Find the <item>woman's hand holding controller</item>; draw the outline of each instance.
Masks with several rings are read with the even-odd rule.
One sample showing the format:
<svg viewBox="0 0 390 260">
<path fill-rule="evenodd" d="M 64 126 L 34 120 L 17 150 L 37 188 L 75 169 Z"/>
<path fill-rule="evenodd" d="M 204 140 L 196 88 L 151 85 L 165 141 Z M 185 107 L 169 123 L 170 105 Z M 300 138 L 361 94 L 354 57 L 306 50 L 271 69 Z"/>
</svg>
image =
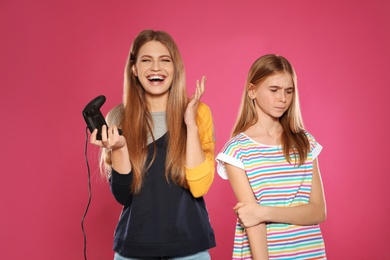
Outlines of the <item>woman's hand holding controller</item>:
<svg viewBox="0 0 390 260">
<path fill-rule="evenodd" d="M 91 143 L 98 146 L 102 148 L 106 148 L 108 149 L 115 150 L 126 147 L 127 150 L 126 140 L 123 136 L 119 134 L 118 127 L 115 125 L 111 126 L 107 129 L 107 125 L 103 125 L 102 128 L 102 140 L 97 140 L 97 134 L 98 130 L 96 129 L 92 132 L 90 140 Z"/>
<path fill-rule="evenodd" d="M 129 174 L 132 170 L 127 147 L 127 143 L 125 137 L 120 134 L 116 125 L 113 125 L 108 128 L 105 124 L 102 128 L 102 140 L 96 140 L 97 134 L 97 128 L 92 132 L 90 142 L 102 148 L 105 148 L 111 150 L 111 167 L 115 169 L 119 174 Z"/>
</svg>

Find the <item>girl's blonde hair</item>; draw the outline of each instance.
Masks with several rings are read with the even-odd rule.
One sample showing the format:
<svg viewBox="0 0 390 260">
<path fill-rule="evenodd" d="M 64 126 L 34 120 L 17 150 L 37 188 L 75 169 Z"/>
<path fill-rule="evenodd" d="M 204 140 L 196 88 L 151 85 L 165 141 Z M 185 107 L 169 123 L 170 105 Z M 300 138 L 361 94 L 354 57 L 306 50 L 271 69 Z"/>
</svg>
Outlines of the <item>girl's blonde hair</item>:
<svg viewBox="0 0 390 260">
<path fill-rule="evenodd" d="M 145 92 L 140 82 L 133 72 L 132 68 L 136 63 L 140 48 L 146 43 L 152 41 L 157 41 L 161 43 L 168 49 L 171 56 L 174 68 L 174 74 L 172 84 L 169 90 L 166 113 L 167 127 L 167 138 L 168 142 L 167 149 L 167 155 L 165 165 L 165 172 L 167 181 L 172 180 L 175 184 L 189 188 L 184 174 L 184 165 L 186 154 L 186 139 L 187 135 L 184 120 L 184 114 L 188 101 L 186 91 L 184 65 L 178 48 L 171 36 L 167 33 L 162 31 L 144 30 L 138 34 L 131 47 L 125 68 L 124 75 L 124 85 L 123 104 L 115 108 L 108 114 L 107 118 L 108 124 L 118 124 L 122 130 L 123 134 L 126 138 L 132 170 L 133 179 L 131 188 L 133 193 L 139 193 L 142 187 L 146 171 L 154 161 L 156 154 L 156 146 L 154 142 L 154 153 L 150 162 L 146 166 L 148 148 L 147 139 L 150 134 L 153 138 L 153 123 L 151 114 L 149 110 L 149 105 L 145 97 Z M 110 178 L 111 164 L 111 157 L 109 151 L 103 151 L 101 160 L 104 164 L 104 168 L 103 173 Z"/>
<path fill-rule="evenodd" d="M 302 165 L 305 161 L 310 151 L 310 144 L 305 133 L 300 109 L 296 74 L 294 68 L 287 59 L 281 56 L 273 54 L 267 54 L 257 59 L 252 65 L 249 71 L 245 85 L 245 90 L 242 99 L 239 114 L 233 130 L 232 137 L 247 130 L 251 126 L 255 124 L 258 120 L 258 118 L 253 100 L 248 96 L 248 92 L 250 84 L 254 85 L 257 89 L 262 81 L 273 74 L 282 72 L 287 73 L 291 76 L 294 87 L 294 92 L 291 104 L 287 110 L 279 119 L 283 129 L 281 140 L 284 154 L 288 162 L 291 164 L 293 156 L 296 164 L 298 156 L 299 160 L 299 165 Z"/>
</svg>

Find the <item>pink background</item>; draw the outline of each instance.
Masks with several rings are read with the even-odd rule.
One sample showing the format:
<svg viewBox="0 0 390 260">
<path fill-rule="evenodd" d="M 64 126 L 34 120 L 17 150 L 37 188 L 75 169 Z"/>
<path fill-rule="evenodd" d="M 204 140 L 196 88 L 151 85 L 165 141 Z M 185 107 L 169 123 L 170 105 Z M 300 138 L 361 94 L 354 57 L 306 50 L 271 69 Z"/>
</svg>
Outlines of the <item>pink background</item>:
<svg viewBox="0 0 390 260">
<path fill-rule="evenodd" d="M 102 109 L 103 113 L 121 101 L 123 69 L 131 42 L 140 30 L 148 28 L 166 30 L 177 41 L 186 65 L 189 93 L 193 91 L 196 78 L 207 75 L 207 90 L 202 100 L 212 108 L 217 139 L 216 152 L 220 150 L 229 137 L 237 113 L 245 79 L 250 66 L 257 57 L 267 53 L 281 54 L 292 62 L 298 74 L 302 110 L 306 127 L 324 147 L 319 160 L 327 199 L 328 219 L 322 225 L 329 259 L 389 259 L 390 212 L 389 193 L 389 118 L 390 2 L 386 0 L 358 1 L 296 1 L 224 0 L 196 1 L 181 0 L 171 1 L 99 1 L 1 0 L 0 5 L 0 103 L 2 115 L 1 132 L 1 154 L 2 179 L 0 183 L 0 259 L 83 259 L 83 239 L 80 224 L 88 199 L 87 172 L 84 156 L 85 126 L 80 111 L 95 96 L 105 94 L 108 99 Z M 98 150 L 89 145 L 93 198 L 85 223 L 89 259 L 112 259 L 113 232 L 121 209 L 110 193 L 108 184 L 99 178 L 96 159 Z M 236 201 L 228 182 L 216 177 L 214 183 L 206 198 L 211 220 L 216 233 L 217 247 L 211 250 L 212 259 L 230 259 L 235 217 L 231 210 Z"/>
</svg>

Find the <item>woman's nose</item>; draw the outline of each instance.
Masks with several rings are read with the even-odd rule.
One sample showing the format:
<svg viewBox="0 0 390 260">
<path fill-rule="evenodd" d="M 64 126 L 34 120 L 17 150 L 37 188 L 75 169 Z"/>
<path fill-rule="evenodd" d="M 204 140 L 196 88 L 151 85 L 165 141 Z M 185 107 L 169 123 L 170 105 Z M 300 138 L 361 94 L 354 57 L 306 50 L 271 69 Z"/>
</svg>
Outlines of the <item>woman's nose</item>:
<svg viewBox="0 0 390 260">
<path fill-rule="evenodd" d="M 151 68 L 152 71 L 159 71 L 161 68 L 159 62 L 153 62 Z"/>
</svg>

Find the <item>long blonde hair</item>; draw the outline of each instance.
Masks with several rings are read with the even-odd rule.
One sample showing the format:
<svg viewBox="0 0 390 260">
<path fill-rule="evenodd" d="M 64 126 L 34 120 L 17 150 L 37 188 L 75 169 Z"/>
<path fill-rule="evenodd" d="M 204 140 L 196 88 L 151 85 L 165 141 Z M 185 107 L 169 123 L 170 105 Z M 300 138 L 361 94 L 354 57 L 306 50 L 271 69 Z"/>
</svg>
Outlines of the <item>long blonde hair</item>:
<svg viewBox="0 0 390 260">
<path fill-rule="evenodd" d="M 303 122 L 300 109 L 297 85 L 297 79 L 295 71 L 293 67 L 287 59 L 279 55 L 271 54 L 267 54 L 257 59 L 252 65 L 249 71 L 247 78 L 239 112 L 237 120 L 233 129 L 232 136 L 236 135 L 247 130 L 251 126 L 255 124 L 258 120 L 258 116 L 252 99 L 250 99 L 247 92 L 250 84 L 252 84 L 257 87 L 269 76 L 279 72 L 283 72 L 287 73 L 291 76 L 294 86 L 294 93 L 291 104 L 287 110 L 279 119 L 283 129 L 281 140 L 284 154 L 288 162 L 291 163 L 293 155 L 295 163 L 298 155 L 299 159 L 299 165 L 302 165 L 305 161 L 310 151 L 310 144 L 305 133 Z"/>
<path fill-rule="evenodd" d="M 131 47 L 125 68 L 124 75 L 124 85 L 123 104 L 114 109 L 112 115 L 108 114 L 108 123 L 118 121 L 123 133 L 126 138 L 132 170 L 133 180 L 131 189 L 133 193 L 138 194 L 141 190 L 145 174 L 147 170 L 154 161 L 156 154 L 156 146 L 154 142 L 154 154 L 150 163 L 146 166 L 147 154 L 148 150 L 147 139 L 148 135 L 152 135 L 153 129 L 152 117 L 145 96 L 145 92 L 137 77 L 133 73 L 132 66 L 136 63 L 140 48 L 146 43 L 152 41 L 157 41 L 161 43 L 168 49 L 171 56 L 174 68 L 174 74 L 172 84 L 169 91 L 166 113 L 167 127 L 167 137 L 168 141 L 167 154 L 165 165 L 165 174 L 167 181 L 172 180 L 175 184 L 189 188 L 184 173 L 184 165 L 186 154 L 186 139 L 187 135 L 184 120 L 184 113 L 188 102 L 185 83 L 185 72 L 183 62 L 178 48 L 171 36 L 167 33 L 162 31 L 144 30 L 138 34 Z M 111 166 L 111 157 L 109 151 L 105 151 L 103 160 L 109 177 Z"/>
</svg>

